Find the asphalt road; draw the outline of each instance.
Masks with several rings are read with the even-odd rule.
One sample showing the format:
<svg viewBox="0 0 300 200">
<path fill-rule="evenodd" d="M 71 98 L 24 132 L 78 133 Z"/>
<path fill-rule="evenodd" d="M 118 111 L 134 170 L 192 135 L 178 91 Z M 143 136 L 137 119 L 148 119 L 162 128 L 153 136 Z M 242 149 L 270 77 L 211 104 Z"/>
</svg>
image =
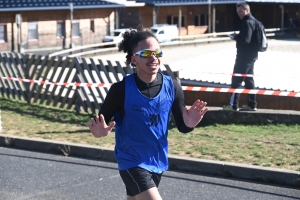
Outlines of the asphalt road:
<svg viewBox="0 0 300 200">
<path fill-rule="evenodd" d="M 126 199 L 125 190 L 124 186 L 119 176 L 116 163 L 112 163 L 87 159 L 40 153 L 8 148 L 0 147 L 0 200 L 7 200 L 77 200 L 87 199 L 91 200 L 95 199 L 99 200 L 122 200 Z M 159 191 L 164 200 L 216 200 L 220 199 L 225 200 L 255 200 L 260 199 L 265 200 L 300 199 L 300 190 L 295 188 L 273 185 L 261 184 L 261 183 L 235 179 L 230 179 L 177 172 L 173 171 L 166 171 L 163 176 Z"/>
</svg>

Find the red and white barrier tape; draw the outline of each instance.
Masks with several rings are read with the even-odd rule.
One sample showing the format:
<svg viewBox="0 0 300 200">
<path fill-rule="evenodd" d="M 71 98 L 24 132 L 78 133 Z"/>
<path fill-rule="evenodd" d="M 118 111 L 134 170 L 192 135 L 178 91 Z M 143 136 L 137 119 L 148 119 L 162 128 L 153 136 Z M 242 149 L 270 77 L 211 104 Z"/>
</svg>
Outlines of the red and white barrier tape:
<svg viewBox="0 0 300 200">
<path fill-rule="evenodd" d="M 278 96 L 299 97 L 300 97 L 300 93 L 298 92 L 279 91 L 269 90 L 248 89 L 223 88 L 207 87 L 184 86 L 183 87 L 182 85 L 182 89 L 188 91 L 212 92 L 214 92 L 233 93 L 250 94 L 267 95 Z M 41 80 L 26 79 L 20 78 L 6 77 L 2 77 L 0 76 L 1 79 L 3 79 L 22 82 L 27 82 L 41 84 L 47 84 L 61 86 L 66 86 L 87 87 L 105 87 L 109 88 L 113 85 L 112 84 L 100 83 L 82 83 L 74 82 L 76 83 L 58 82 L 52 82 Z"/>
<path fill-rule="evenodd" d="M 0 75 L 0 78 L 4 79 L 17 81 L 22 82 L 28 82 L 32 83 L 43 84 L 48 85 L 46 84 L 61 86 L 68 86 L 85 87 L 111 87 L 112 84 L 100 83 L 80 83 L 76 82 L 72 83 L 64 82 L 50 82 L 46 80 L 45 81 L 43 80 L 39 81 L 41 80 L 25 79 L 21 78 L 5 77 L 1 77 Z"/>
<path fill-rule="evenodd" d="M 288 78 L 298 78 L 300 77 L 284 76 L 280 75 L 276 76 L 268 75 L 262 75 L 264 76 L 260 75 L 249 74 L 233 73 L 225 73 L 209 72 L 200 72 L 194 71 L 190 73 L 195 74 L 210 74 L 225 75 L 235 76 L 242 77 L 259 77 L 257 76 L 264 77 L 273 77 Z M 178 69 L 180 70 L 176 70 L 179 71 L 188 71 L 184 69 Z"/>
<path fill-rule="evenodd" d="M 269 90 L 248 89 L 244 89 L 226 88 L 222 88 L 206 87 L 202 87 L 186 86 L 182 86 L 182 89 L 188 91 L 194 91 L 213 92 L 217 92 L 232 93 L 251 94 L 267 95 L 278 96 L 279 96 L 300 97 L 300 93 L 298 92 L 279 91 Z"/>
<path fill-rule="evenodd" d="M 258 76 L 263 77 L 273 77 L 288 78 L 299 78 L 297 77 L 289 77 L 280 75 L 276 76 L 271 76 L 263 75 L 265 76 L 250 74 L 246 74 L 234 73 L 230 74 L 222 73 L 216 73 L 206 72 L 209 74 L 217 74 L 228 75 L 232 76 L 245 77 L 255 77 L 253 76 L 258 77 Z"/>
</svg>

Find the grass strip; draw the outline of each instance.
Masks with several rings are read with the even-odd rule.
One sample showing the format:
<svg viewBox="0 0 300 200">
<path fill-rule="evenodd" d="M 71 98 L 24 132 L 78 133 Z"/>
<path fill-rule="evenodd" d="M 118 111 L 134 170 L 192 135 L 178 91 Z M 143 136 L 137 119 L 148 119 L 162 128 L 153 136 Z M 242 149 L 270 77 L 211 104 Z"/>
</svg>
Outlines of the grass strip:
<svg viewBox="0 0 300 200">
<path fill-rule="evenodd" d="M 200 123 L 193 132 L 187 134 L 183 134 L 178 131 L 172 122 L 169 131 L 169 151 L 171 155 L 176 155 L 204 159 L 224 161 L 254 165 L 258 166 L 279 168 L 300 171 L 300 124 L 294 124 L 290 125 L 282 124 L 255 125 L 233 124 L 226 125 L 220 124 L 209 124 L 203 125 Z M 110 148 L 114 148 L 114 133 L 102 138 L 94 138 L 85 125 L 94 115 L 93 113 L 78 113 L 68 110 L 55 108 L 43 105 L 32 105 L 22 101 L 13 100 L 6 98 L 0 98 L 1 109 L 2 134 L 13 135 L 22 137 L 47 139 L 100 146 Z"/>
</svg>

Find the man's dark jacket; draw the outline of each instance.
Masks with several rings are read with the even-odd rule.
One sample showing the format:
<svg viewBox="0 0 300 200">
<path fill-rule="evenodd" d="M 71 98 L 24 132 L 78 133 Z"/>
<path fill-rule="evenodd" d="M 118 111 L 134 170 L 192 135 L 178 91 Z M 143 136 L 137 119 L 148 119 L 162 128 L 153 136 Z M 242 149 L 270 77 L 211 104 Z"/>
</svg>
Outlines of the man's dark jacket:
<svg viewBox="0 0 300 200">
<path fill-rule="evenodd" d="M 258 55 L 258 51 L 254 49 L 257 44 L 256 41 L 256 22 L 254 17 L 253 17 L 250 12 L 249 14 L 244 16 L 242 20 L 242 22 L 239 34 L 237 34 L 235 38 L 236 42 L 237 53 L 237 57 L 243 58 L 254 59 L 256 60 Z"/>
</svg>

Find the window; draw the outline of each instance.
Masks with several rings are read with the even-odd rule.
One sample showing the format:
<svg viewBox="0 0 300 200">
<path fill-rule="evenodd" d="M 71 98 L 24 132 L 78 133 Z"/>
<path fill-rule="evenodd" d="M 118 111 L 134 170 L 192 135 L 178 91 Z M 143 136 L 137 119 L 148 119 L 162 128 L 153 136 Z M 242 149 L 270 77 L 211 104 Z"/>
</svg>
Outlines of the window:
<svg viewBox="0 0 300 200">
<path fill-rule="evenodd" d="M 91 32 L 95 32 L 94 21 L 95 20 L 91 20 L 90 23 L 90 30 Z"/>
<path fill-rule="evenodd" d="M 64 35 L 65 31 L 65 26 L 63 22 L 57 22 L 57 31 L 56 36 L 60 38 L 64 38 L 65 34 Z"/>
<path fill-rule="evenodd" d="M 80 35 L 80 33 L 79 22 L 73 22 L 72 25 L 72 37 L 79 37 Z"/>
<path fill-rule="evenodd" d="M 204 26 L 208 24 L 208 16 L 206 14 L 202 14 L 200 15 L 195 15 L 194 20 L 194 25 L 197 26 Z"/>
<path fill-rule="evenodd" d="M 38 24 L 36 23 L 28 23 L 28 39 L 31 40 L 38 40 Z"/>
<path fill-rule="evenodd" d="M 199 26 L 200 24 L 199 19 L 199 15 L 195 15 L 194 18 L 194 24 L 195 26 Z"/>
<path fill-rule="evenodd" d="M 167 17 L 167 22 L 170 26 L 172 23 L 172 17 L 173 16 L 169 15 Z"/>
<path fill-rule="evenodd" d="M 7 40 L 7 38 L 6 25 L 0 25 L 0 42 L 6 42 Z"/>
<path fill-rule="evenodd" d="M 181 27 L 185 27 L 185 18 L 186 17 L 182 16 L 181 21 Z"/>
<path fill-rule="evenodd" d="M 202 26 L 203 25 L 207 25 L 208 23 L 207 19 L 208 21 L 208 19 L 207 15 L 203 14 L 201 14 L 200 17 L 200 25 Z"/>
<path fill-rule="evenodd" d="M 178 16 L 174 16 L 168 15 L 167 18 L 167 23 L 169 24 L 173 24 L 178 26 L 179 21 L 179 17 Z M 184 16 L 182 16 L 181 21 L 181 27 L 185 27 L 185 20 Z"/>
<path fill-rule="evenodd" d="M 178 26 L 176 27 L 180 27 L 178 25 L 178 16 L 173 16 L 172 19 L 172 24 L 176 24 Z"/>
</svg>

